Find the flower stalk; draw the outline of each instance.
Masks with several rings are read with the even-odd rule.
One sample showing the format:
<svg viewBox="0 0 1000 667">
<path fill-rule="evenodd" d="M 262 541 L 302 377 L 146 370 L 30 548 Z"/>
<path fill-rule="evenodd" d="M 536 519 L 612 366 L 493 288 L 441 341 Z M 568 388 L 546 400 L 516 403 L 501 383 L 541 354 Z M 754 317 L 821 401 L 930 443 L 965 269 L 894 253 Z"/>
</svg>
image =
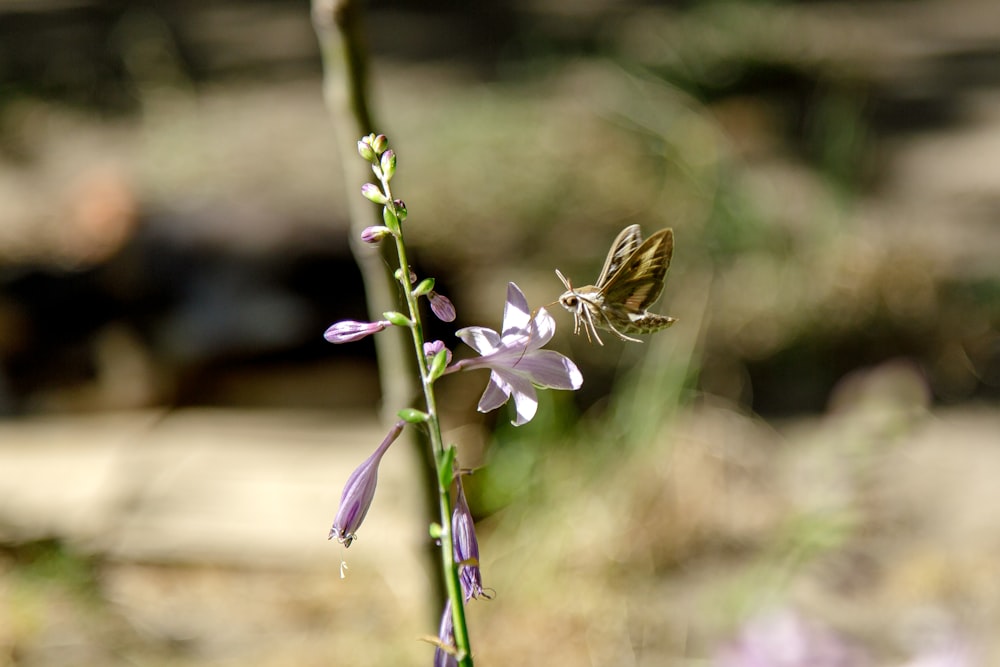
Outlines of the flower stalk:
<svg viewBox="0 0 1000 667">
<path fill-rule="evenodd" d="M 480 355 L 451 364 L 452 353 L 441 340 L 426 341 L 419 300 L 425 297 L 434 316 L 449 323 L 457 317 L 451 300 L 435 291 L 434 278 L 420 279 L 410 268 L 402 225 L 407 212 L 402 200 L 393 198 L 390 182 L 397 168 L 397 159 L 384 136 L 370 134 L 357 143 L 359 155 L 368 162 L 379 183 L 366 183 L 361 189 L 362 196 L 382 207 L 383 226 L 368 227 L 360 233 L 361 239 L 371 245 L 392 237 L 399 268 L 392 273 L 402 292 L 405 305 L 400 311 L 386 310 L 376 322 L 345 320 L 330 325 L 324 336 L 331 343 L 352 342 L 388 329 L 408 330 L 423 398 L 396 412 L 399 419 L 378 449 L 351 475 L 341 497 L 341 505 L 329 536 L 347 547 L 352 543 L 374 497 L 379 462 L 407 424 L 417 427 L 429 443 L 428 460 L 439 519 L 431 524 L 430 533 L 437 543 L 446 602 L 435 664 L 471 667 L 473 663 L 464 605 L 473 598 L 490 598 L 483 588 L 474 520 L 464 494 L 455 445 L 444 445 L 435 390 L 437 379 L 460 370 L 490 370 L 490 379 L 477 408 L 483 412 L 494 410 L 513 400 L 516 414 L 513 424 L 519 426 L 532 420 L 538 407 L 537 388 L 577 390 L 582 384 L 582 376 L 572 360 L 555 351 L 542 349 L 553 337 L 556 323 L 543 307 L 532 314 L 522 290 L 509 282 L 501 332 L 481 326 L 466 327 L 455 334 Z"/>
<path fill-rule="evenodd" d="M 453 466 L 454 456 L 446 456 L 441 430 L 433 377 L 424 348 L 425 343 L 417 289 L 410 271 L 403 269 L 410 266 L 400 220 L 400 200 L 393 198 L 390 182 L 396 167 L 396 156 L 384 148 L 387 143 L 383 135 L 371 137 L 369 145 L 373 147 L 374 157 L 370 160 L 381 185 L 380 197 L 373 197 L 372 187 L 362 187 L 363 195 L 373 201 L 383 202 L 384 210 L 383 217 L 394 241 L 400 270 L 397 274 L 406 303 L 410 331 L 419 373 L 426 417 L 424 423 L 438 471 L 438 479 L 452 479 L 452 470 L 442 470 L 443 465 Z M 458 566 L 454 559 L 454 538 L 451 528 L 452 505 L 448 486 L 438 483 L 438 497 L 440 524 L 441 562 L 446 590 L 453 617 L 453 631 L 458 663 L 462 667 L 472 667 L 472 661 Z M 359 154 L 366 159 L 367 153 L 359 150 Z M 380 155 L 377 148 L 383 148 Z"/>
</svg>

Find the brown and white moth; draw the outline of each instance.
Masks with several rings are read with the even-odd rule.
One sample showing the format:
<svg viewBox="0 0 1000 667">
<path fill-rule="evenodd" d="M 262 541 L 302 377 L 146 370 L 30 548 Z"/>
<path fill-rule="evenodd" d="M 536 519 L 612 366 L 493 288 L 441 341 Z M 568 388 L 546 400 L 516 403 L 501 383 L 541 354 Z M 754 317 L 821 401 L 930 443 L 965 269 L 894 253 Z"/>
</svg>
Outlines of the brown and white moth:
<svg viewBox="0 0 1000 667">
<path fill-rule="evenodd" d="M 579 334 L 581 326 L 590 341 L 594 340 L 604 345 L 596 329 L 608 330 L 623 341 L 642 342 L 628 334 L 648 334 L 667 328 L 675 322 L 675 318 L 652 313 L 648 310 L 660 297 L 672 256 L 673 246 L 673 231 L 669 228 L 658 231 L 643 242 L 639 225 L 630 225 L 620 232 L 611 246 L 602 270 L 595 284 L 575 289 L 557 268 L 556 273 L 567 289 L 558 300 L 563 307 L 574 315 L 574 333 Z"/>
</svg>

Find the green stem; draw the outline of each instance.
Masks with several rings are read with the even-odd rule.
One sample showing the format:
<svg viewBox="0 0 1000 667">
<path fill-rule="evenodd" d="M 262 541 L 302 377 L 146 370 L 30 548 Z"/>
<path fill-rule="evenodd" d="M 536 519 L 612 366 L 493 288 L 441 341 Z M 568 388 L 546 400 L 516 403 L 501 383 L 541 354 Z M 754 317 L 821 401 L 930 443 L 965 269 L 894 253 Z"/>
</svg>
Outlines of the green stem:
<svg viewBox="0 0 1000 667">
<path fill-rule="evenodd" d="M 429 417 L 426 423 L 434 458 L 438 468 L 437 475 L 441 533 L 440 548 L 442 567 L 446 590 L 452 605 L 455 644 L 458 651 L 458 662 L 461 667 L 473 667 L 463 597 L 457 565 L 454 560 L 454 547 L 451 526 L 452 509 L 449 488 L 442 480 L 451 478 L 450 472 L 440 469 L 449 460 L 445 455 L 445 449 L 441 432 L 435 394 L 424 349 L 424 340 L 418 298 L 414 293 L 402 230 L 398 229 L 394 236 L 400 270 L 399 275 L 412 324 L 410 328 L 422 386 L 426 411 Z M 383 193 L 388 201 L 386 205 L 398 216 L 388 180 L 382 177 L 381 182 Z"/>
<path fill-rule="evenodd" d="M 350 247 L 362 274 L 370 318 L 378 319 L 384 311 L 397 309 L 396 284 L 388 267 L 393 258 L 388 243 L 376 248 L 359 241 L 362 230 L 371 224 L 382 224 L 381 216 L 374 216 L 369 203 L 354 194 L 358 185 L 369 178 L 369 172 L 357 155 L 356 144 L 358 138 L 373 131 L 374 124 L 367 94 L 367 63 L 361 7 L 357 0 L 312 0 L 312 17 L 323 61 L 323 93 L 334 128 L 342 166 L 351 228 Z M 412 403 L 417 391 L 413 376 L 413 361 L 407 351 L 406 334 L 393 328 L 374 338 L 382 397 L 382 422 L 396 421 L 395 408 Z M 420 431 L 411 430 L 411 442 L 417 449 L 420 460 L 421 485 L 428 519 L 437 513 L 435 458 Z M 435 602 L 433 614 L 434 621 L 440 617 L 437 602 L 448 591 L 439 571 L 433 564 Z M 436 565 L 437 559 L 433 545 L 429 544 L 427 554 L 428 562 Z"/>
</svg>

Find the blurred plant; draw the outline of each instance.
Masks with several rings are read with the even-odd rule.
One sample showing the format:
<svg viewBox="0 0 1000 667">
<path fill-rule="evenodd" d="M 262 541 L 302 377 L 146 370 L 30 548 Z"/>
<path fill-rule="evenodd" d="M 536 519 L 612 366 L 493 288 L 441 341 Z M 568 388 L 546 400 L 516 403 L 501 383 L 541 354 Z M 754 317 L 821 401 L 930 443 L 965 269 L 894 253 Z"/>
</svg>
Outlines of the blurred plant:
<svg viewBox="0 0 1000 667">
<path fill-rule="evenodd" d="M 329 536 L 349 548 L 366 515 L 376 492 L 378 467 L 385 453 L 408 424 L 423 429 L 432 450 L 438 498 L 439 521 L 431 525 L 430 533 L 438 542 L 447 598 L 436 644 L 435 664 L 471 666 L 472 660 L 464 607 L 467 600 L 484 595 L 474 523 L 462 489 L 455 445 L 443 444 L 434 386 L 436 381 L 450 372 L 488 368 L 492 375 L 478 407 L 482 413 L 496 409 L 513 397 L 516 408 L 515 426 L 529 422 L 536 413 L 538 404 L 535 386 L 574 390 L 582 385 L 582 376 L 573 361 L 558 352 L 540 349 L 552 339 L 556 323 L 543 307 L 533 315 L 523 294 L 513 282 L 508 285 L 502 333 L 478 325 L 457 331 L 458 336 L 482 355 L 451 364 L 452 352 L 440 341 L 425 341 L 419 299 L 426 296 L 432 313 L 443 321 L 455 320 L 455 308 L 447 298 L 434 291 L 434 278 L 417 279 L 409 267 L 402 225 L 408 213 L 403 200 L 393 199 L 390 182 L 396 172 L 396 157 L 384 135 L 369 134 L 357 142 L 358 154 L 369 163 L 380 184 L 367 183 L 361 187 L 361 195 L 382 207 L 383 226 L 368 227 L 360 233 L 363 241 L 374 245 L 389 237 L 394 240 L 398 269 L 394 272 L 405 302 L 405 312 L 387 311 L 375 322 L 342 321 L 332 324 L 323 335 L 331 343 L 352 342 L 392 327 L 409 329 L 423 396 L 418 407 L 405 407 L 398 412 L 399 419 L 373 454 L 351 474 L 342 493 L 341 502 Z"/>
<path fill-rule="evenodd" d="M 833 631 L 817 623 L 809 621 L 790 611 L 782 611 L 753 619 L 745 625 L 737 639 L 722 649 L 714 662 L 714 667 L 861 667 L 868 662 L 863 655 Z"/>
<path fill-rule="evenodd" d="M 864 667 L 873 663 L 866 652 L 826 626 L 786 609 L 751 618 L 743 627 L 738 637 L 720 650 L 713 661 L 713 667 Z M 969 645 L 949 630 L 927 631 L 926 645 L 900 667 L 974 667 L 978 664 Z"/>
</svg>

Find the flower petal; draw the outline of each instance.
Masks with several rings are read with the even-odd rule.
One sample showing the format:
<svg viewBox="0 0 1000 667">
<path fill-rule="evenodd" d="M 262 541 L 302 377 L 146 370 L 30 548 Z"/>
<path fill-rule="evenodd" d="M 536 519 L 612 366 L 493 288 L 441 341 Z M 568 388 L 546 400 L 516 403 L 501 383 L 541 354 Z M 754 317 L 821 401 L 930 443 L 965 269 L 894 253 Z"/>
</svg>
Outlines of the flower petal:
<svg viewBox="0 0 1000 667">
<path fill-rule="evenodd" d="M 490 380 L 482 396 L 478 405 L 478 411 L 485 413 L 497 409 L 507 402 L 510 396 L 511 389 L 509 384 L 495 371 L 491 372 Z"/>
<path fill-rule="evenodd" d="M 507 298 L 504 313 L 502 335 L 506 337 L 511 334 L 527 332 L 531 319 L 529 306 L 524 295 L 514 282 L 508 284 Z"/>
<path fill-rule="evenodd" d="M 511 387 L 516 409 L 516 417 L 511 423 L 516 426 L 520 426 L 528 422 L 535 416 L 538 406 L 537 392 L 529 379 L 504 373 L 503 378 L 508 381 Z"/>
<path fill-rule="evenodd" d="M 494 330 L 484 327 L 476 326 L 472 326 L 457 330 L 455 333 L 461 340 L 474 349 L 481 355 L 491 354 L 499 348 L 501 344 L 501 337 Z"/>
<path fill-rule="evenodd" d="M 550 341 L 554 335 L 556 328 L 556 324 L 554 319 L 542 306 L 530 325 L 532 326 L 530 349 L 538 349 L 542 347 Z"/>
<path fill-rule="evenodd" d="M 523 356 L 513 367 L 514 371 L 528 377 L 534 384 L 544 387 L 557 389 L 574 390 L 578 389 L 582 386 L 583 378 L 581 373 L 573 361 L 560 353 L 550 350 L 537 350 Z"/>
</svg>

